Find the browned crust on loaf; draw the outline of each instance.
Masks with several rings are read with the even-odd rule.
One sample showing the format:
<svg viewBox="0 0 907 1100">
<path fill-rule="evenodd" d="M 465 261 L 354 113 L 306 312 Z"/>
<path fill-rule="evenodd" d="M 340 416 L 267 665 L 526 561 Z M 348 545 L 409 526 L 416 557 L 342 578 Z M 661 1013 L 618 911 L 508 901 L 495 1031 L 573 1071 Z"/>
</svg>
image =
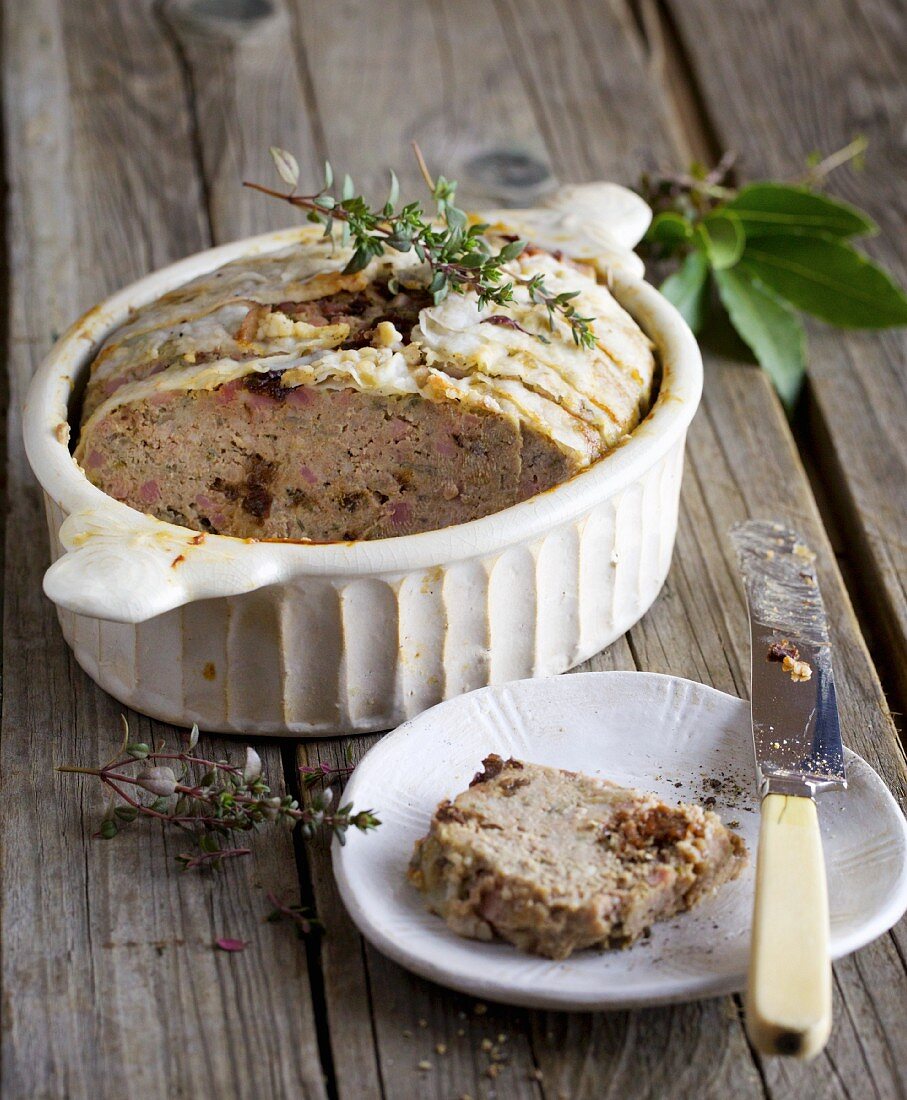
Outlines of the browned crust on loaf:
<svg viewBox="0 0 907 1100">
<path fill-rule="evenodd" d="M 83 402 L 82 415 L 83 427 L 95 410 L 125 384 L 138 381 L 174 367 L 205 362 L 227 357 L 239 361 L 260 357 L 268 349 L 254 342 L 260 325 L 272 312 L 317 327 L 343 323 L 349 326 L 349 334 L 338 346 L 342 348 L 360 348 L 373 344 L 381 321 L 391 322 L 401 335 L 403 345 L 409 344 L 411 330 L 418 320 L 419 311 L 432 301 L 426 292 L 418 289 L 390 290 L 386 281 L 369 282 L 361 273 L 351 276 L 329 273 L 314 277 L 297 290 L 295 297 L 273 305 L 248 302 L 246 312 L 237 326 L 226 338 L 195 347 L 189 359 L 174 351 L 167 352 L 168 341 L 164 341 L 163 350 L 143 360 L 131 361 L 113 375 L 101 377 L 97 367 L 119 347 L 114 337 L 95 359 Z M 187 316 L 192 312 L 191 299 L 187 304 Z M 278 396 L 276 387 L 271 390 L 273 396 Z M 275 346 L 274 351 L 288 349 Z"/>
<path fill-rule="evenodd" d="M 487 366 L 496 386 L 480 376 L 463 389 L 443 380 L 465 378 L 481 358 L 451 349 L 448 363 L 429 337 L 409 348 L 421 311 L 433 301 L 422 282 L 425 271 L 380 263 L 352 275 L 333 270 L 312 275 L 311 257 L 305 247 L 274 257 L 247 258 L 187 283 L 138 311 L 105 343 L 93 364 L 82 411 L 82 434 L 75 456 L 92 482 L 111 496 L 160 519 L 204 532 L 270 540 L 345 541 L 391 537 L 458 525 L 501 510 L 563 482 L 616 443 L 611 427 L 628 430 L 636 423 L 642 398 L 613 351 L 589 361 L 590 380 L 549 365 L 543 383 L 527 368 Z M 638 328 L 629 338 L 616 311 L 615 346 L 649 347 Z M 513 318 L 493 314 L 487 322 L 526 331 Z M 386 398 L 377 391 L 384 387 L 419 392 Z M 372 372 L 368 364 L 391 365 L 395 377 Z M 603 402 L 610 387 L 622 419 Z M 319 383 L 308 389 L 293 382 L 315 377 Z M 317 263 L 331 263 L 323 242 Z M 400 434 L 388 434 L 388 421 L 395 423 Z M 198 367 L 222 359 L 212 370 Z"/>
<path fill-rule="evenodd" d="M 483 759 L 483 770 L 476 773 L 470 783 L 470 788 L 498 777 L 505 768 L 518 770 L 523 768 L 522 763 L 511 756 L 506 762 L 497 754 L 493 753 Z"/>
</svg>

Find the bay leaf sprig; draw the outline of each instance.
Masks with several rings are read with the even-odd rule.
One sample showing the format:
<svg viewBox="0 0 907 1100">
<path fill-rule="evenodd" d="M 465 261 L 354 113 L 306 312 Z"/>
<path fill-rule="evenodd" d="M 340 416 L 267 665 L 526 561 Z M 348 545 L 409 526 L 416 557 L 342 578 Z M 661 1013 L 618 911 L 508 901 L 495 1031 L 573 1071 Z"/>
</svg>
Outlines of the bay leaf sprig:
<svg viewBox="0 0 907 1100">
<path fill-rule="evenodd" d="M 574 344 L 589 349 L 596 343 L 591 318 L 578 314 L 574 301 L 580 292 L 551 293 L 540 273 L 526 279 L 504 267 L 522 254 L 529 242 L 519 239 L 507 240 L 496 252 L 486 238 L 487 224 L 471 223 L 466 213 L 455 204 L 457 183 L 442 176 L 433 179 L 415 142 L 414 151 L 435 205 L 435 212 L 427 213 L 419 201 L 400 205 L 398 177 L 392 172 L 389 195 L 382 205 L 372 208 L 357 191 L 348 174 L 336 194 L 334 173 L 330 163 L 326 164 L 323 185 L 315 194 L 298 194 L 299 166 L 292 154 L 275 146 L 270 149 L 278 174 L 291 190 L 285 192 L 247 181 L 245 186 L 304 210 L 309 221 L 323 226 L 325 237 L 332 237 L 337 222 L 342 243 L 352 248 L 352 255 L 343 271 L 348 274 L 363 270 L 370 262 L 390 250 L 402 253 L 412 252 L 430 271 L 427 289 L 437 305 L 451 293 L 475 292 L 481 309 L 490 304 L 504 306 L 514 301 L 514 285 L 522 285 L 531 301 L 544 307 L 551 332 L 558 321 L 568 325 Z"/>
<path fill-rule="evenodd" d="M 769 376 L 786 407 L 793 408 L 805 375 L 806 335 L 798 313 L 807 313 L 839 328 L 874 329 L 907 324 L 907 296 L 890 275 L 851 244 L 855 238 L 877 234 L 879 228 L 862 210 L 821 192 L 831 169 L 863 157 L 866 141 L 859 139 L 823 160 L 814 158 L 802 180 L 790 183 L 769 181 L 735 185 L 733 156 L 726 154 L 711 172 L 696 164 L 685 174 L 643 177 L 639 190 L 655 213 L 641 248 L 649 257 L 679 261 L 679 266 L 663 283 L 660 290 L 675 304 L 695 332 L 701 332 L 716 310 L 722 309 Z"/>
<path fill-rule="evenodd" d="M 130 740 L 128 725 L 123 718 L 124 733 L 121 747 L 111 760 L 97 768 L 63 764 L 56 771 L 96 777 L 111 797 L 96 836 L 109 840 L 140 818 L 151 819 L 183 831 L 195 844 L 195 850 L 175 857 L 184 870 L 206 867 L 219 868 L 226 860 L 250 854 L 251 849 L 237 844 L 237 834 L 246 834 L 268 825 L 299 829 L 307 840 L 322 831 L 335 835 L 342 844 L 350 827 L 367 833 L 381 825 L 372 810 L 356 811 L 351 803 L 334 808 L 334 796 L 330 786 L 314 792 L 303 806 L 290 795 L 275 795 L 264 778 L 261 758 L 253 748 L 247 746 L 241 765 L 225 759 L 211 759 L 197 753 L 198 727 L 194 725 L 185 747 L 169 751 L 163 741 L 156 746 Z M 309 776 L 316 773 L 319 781 L 338 779 L 348 770 L 314 765 L 300 776 L 303 787 L 310 789 Z"/>
</svg>

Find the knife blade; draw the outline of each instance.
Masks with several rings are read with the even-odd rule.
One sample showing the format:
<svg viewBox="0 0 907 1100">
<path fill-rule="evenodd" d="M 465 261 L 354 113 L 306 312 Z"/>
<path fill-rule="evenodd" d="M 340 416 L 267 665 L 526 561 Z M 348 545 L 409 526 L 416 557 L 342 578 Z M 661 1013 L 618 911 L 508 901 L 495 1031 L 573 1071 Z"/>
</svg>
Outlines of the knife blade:
<svg viewBox="0 0 907 1100">
<path fill-rule="evenodd" d="M 730 534 L 745 587 L 750 617 L 752 685 L 752 730 L 757 779 L 762 800 L 746 1010 L 746 1029 L 755 1047 L 764 1053 L 812 1058 L 823 1049 L 831 1029 L 831 976 L 827 887 L 815 795 L 824 791 L 846 788 L 845 760 L 837 709 L 827 617 L 816 575 L 815 555 L 796 533 L 773 521 L 753 520 L 732 527 Z"/>
<path fill-rule="evenodd" d="M 755 757 L 760 794 L 777 793 L 812 796 L 825 790 L 846 788 L 846 771 L 839 723 L 827 617 L 817 579 L 814 552 L 792 531 L 772 521 L 754 520 L 735 525 L 731 531 L 750 611 L 752 678 L 752 714 Z"/>
</svg>

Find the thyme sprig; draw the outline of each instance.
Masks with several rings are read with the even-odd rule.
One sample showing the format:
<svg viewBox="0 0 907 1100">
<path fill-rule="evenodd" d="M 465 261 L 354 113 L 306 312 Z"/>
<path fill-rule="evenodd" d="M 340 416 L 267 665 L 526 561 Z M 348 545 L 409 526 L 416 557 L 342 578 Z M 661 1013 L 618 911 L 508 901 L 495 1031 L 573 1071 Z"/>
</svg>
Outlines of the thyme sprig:
<svg viewBox="0 0 907 1100">
<path fill-rule="evenodd" d="M 289 922 L 294 926 L 297 935 L 301 940 L 313 933 L 320 933 L 324 931 L 324 926 L 322 921 L 318 919 L 310 909 L 302 905 L 289 902 L 269 891 L 266 898 L 273 907 L 265 918 L 268 923 Z"/>
<path fill-rule="evenodd" d="M 347 764 L 340 766 L 333 766 L 323 761 L 308 765 L 299 765 L 297 770 L 301 786 L 306 790 L 319 783 L 330 786 L 336 781 L 346 779 L 353 771 L 353 766 L 350 746 L 347 746 L 346 753 Z"/>
<path fill-rule="evenodd" d="M 399 206 L 399 183 L 392 172 L 390 191 L 384 205 L 373 209 L 357 191 L 349 175 L 344 178 L 339 195 L 334 193 L 334 174 L 330 164 L 326 164 L 323 185 L 315 194 L 298 194 L 299 167 L 291 153 L 273 146 L 270 151 L 279 175 L 290 188 L 286 193 L 248 180 L 245 186 L 304 210 L 309 221 L 323 226 L 325 237 L 332 237 L 336 222 L 341 226 L 341 242 L 354 250 L 343 273 L 357 273 L 388 250 L 404 253 L 412 251 L 432 272 L 427 289 L 436 305 L 452 293 L 475 292 L 481 309 L 490 304 L 505 306 L 513 301 L 515 284 L 524 287 L 530 300 L 546 309 L 549 330 L 554 331 L 558 320 L 568 325 L 575 345 L 589 349 L 595 345 L 593 318 L 578 314 L 574 301 L 580 292 L 552 293 L 539 273 L 527 279 L 504 269 L 505 265 L 519 258 L 529 242 L 520 239 L 508 240 L 495 252 L 485 236 L 488 224 L 470 223 L 467 214 L 455 204 L 457 183 L 442 176 L 433 179 L 415 142 L 414 149 L 421 171 L 436 206 L 434 217 L 428 215 L 418 201 Z"/>
<path fill-rule="evenodd" d="M 96 776 L 112 798 L 96 836 L 111 840 L 125 827 L 143 816 L 181 829 L 196 841 L 198 852 L 178 854 L 176 858 L 184 870 L 206 867 L 219 868 L 226 860 L 250 854 L 251 848 L 236 845 L 233 834 L 250 832 L 269 824 L 291 828 L 298 826 L 307 840 L 323 830 L 334 834 L 342 844 L 350 827 L 367 833 L 381 823 L 371 810 L 355 811 L 351 803 L 333 809 L 334 796 L 330 786 L 314 793 L 305 806 L 290 795 L 273 794 L 262 773 L 262 761 L 255 750 L 247 746 L 242 766 L 223 759 L 210 759 L 197 753 L 198 727 L 194 725 L 185 748 L 169 752 L 164 741 L 156 746 L 130 740 L 128 725 L 123 717 L 124 739 L 114 758 L 99 767 L 60 765 L 58 772 Z M 339 778 L 346 770 L 317 765 L 311 771 L 319 778 Z M 306 776 L 302 776 L 305 787 L 310 785 Z"/>
</svg>

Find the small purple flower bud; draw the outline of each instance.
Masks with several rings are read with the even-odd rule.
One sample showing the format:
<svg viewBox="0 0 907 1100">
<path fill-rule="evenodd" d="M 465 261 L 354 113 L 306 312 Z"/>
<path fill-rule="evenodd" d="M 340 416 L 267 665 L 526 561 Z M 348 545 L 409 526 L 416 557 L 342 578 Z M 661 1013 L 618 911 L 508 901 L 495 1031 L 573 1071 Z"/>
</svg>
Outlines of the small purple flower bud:
<svg viewBox="0 0 907 1100">
<path fill-rule="evenodd" d="M 175 793 L 176 783 L 176 778 L 172 768 L 165 766 L 157 766 L 144 769 L 136 778 L 137 784 L 151 793 L 159 797 L 167 797 Z"/>
<path fill-rule="evenodd" d="M 246 941 L 231 937 L 220 937 L 215 940 L 215 946 L 221 950 L 230 953 L 234 953 L 244 951 L 251 941 Z"/>
</svg>

